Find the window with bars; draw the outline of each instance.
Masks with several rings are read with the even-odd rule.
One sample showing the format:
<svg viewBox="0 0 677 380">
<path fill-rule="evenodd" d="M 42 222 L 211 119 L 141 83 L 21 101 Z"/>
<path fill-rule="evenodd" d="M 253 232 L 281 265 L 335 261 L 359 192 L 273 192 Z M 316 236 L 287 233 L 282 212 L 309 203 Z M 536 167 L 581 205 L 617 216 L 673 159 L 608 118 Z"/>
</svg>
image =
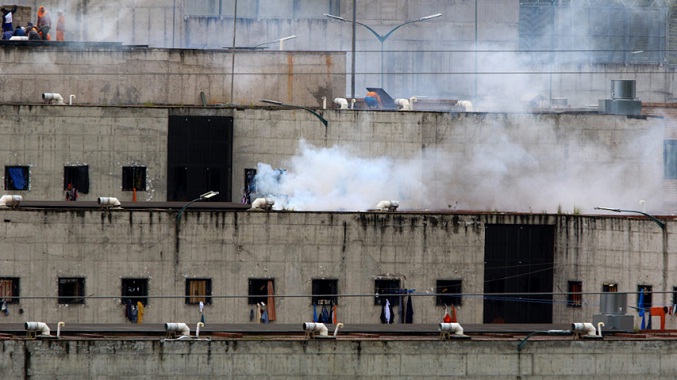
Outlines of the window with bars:
<svg viewBox="0 0 677 380">
<path fill-rule="evenodd" d="M 142 166 L 126 166 L 122 168 L 122 191 L 146 191 L 146 178 L 147 168 Z"/>
<path fill-rule="evenodd" d="M 582 307 L 582 281 L 568 281 L 567 305 L 571 307 Z"/>
<path fill-rule="evenodd" d="M 85 278 L 79 277 L 75 278 L 58 278 L 58 304 L 84 304 L 85 302 L 84 295 L 85 297 Z"/>
<path fill-rule="evenodd" d="M 137 302 L 141 302 L 144 306 L 148 304 L 148 279 L 142 278 L 133 278 L 129 279 L 121 279 L 121 303 L 126 304 L 129 299 L 134 306 Z"/>
<path fill-rule="evenodd" d="M 454 305 L 458 306 L 462 305 L 462 280 L 458 279 L 454 279 L 450 280 L 437 280 L 436 285 L 436 293 L 439 293 L 436 297 L 436 305 L 440 306 L 443 305 Z"/>
<path fill-rule="evenodd" d="M 5 300 L 8 304 L 15 303 L 19 303 L 19 289 L 20 291 L 19 282 L 19 278 L 11 277 L 0 277 L 0 298 Z"/>
<path fill-rule="evenodd" d="M 652 306 L 652 285 L 638 285 L 637 288 L 638 293 L 637 296 L 637 307 L 647 310 Z"/>
<path fill-rule="evenodd" d="M 336 296 L 338 293 L 338 280 L 334 279 L 312 279 L 312 305 L 331 305 L 338 304 L 338 297 Z"/>
<path fill-rule="evenodd" d="M 602 291 L 605 292 L 617 292 L 618 290 L 618 285 L 615 283 L 604 283 L 602 287 Z"/>
<path fill-rule="evenodd" d="M 88 166 L 84 165 L 79 165 L 75 166 L 64 166 L 64 185 L 63 190 L 69 190 L 69 188 L 74 188 L 80 193 L 86 194 L 89 193 L 89 173 Z"/>
<path fill-rule="evenodd" d="M 186 279 L 186 293 L 185 304 L 199 304 L 199 302 L 203 302 L 205 304 L 211 304 L 212 302 L 211 294 L 212 290 L 212 283 L 211 279 Z"/>
<path fill-rule="evenodd" d="M 401 290 L 401 283 L 400 279 L 376 279 L 374 283 L 375 287 L 375 294 L 374 305 L 380 305 L 384 304 L 386 299 L 390 301 L 390 305 L 394 307 L 395 306 L 399 305 L 399 301 L 400 297 L 398 294 Z"/>
<path fill-rule="evenodd" d="M 248 281 L 248 304 L 253 305 L 262 302 L 265 304 L 268 304 L 268 296 L 274 294 L 274 279 L 267 279 L 269 278 L 262 279 L 250 278 Z"/>
</svg>

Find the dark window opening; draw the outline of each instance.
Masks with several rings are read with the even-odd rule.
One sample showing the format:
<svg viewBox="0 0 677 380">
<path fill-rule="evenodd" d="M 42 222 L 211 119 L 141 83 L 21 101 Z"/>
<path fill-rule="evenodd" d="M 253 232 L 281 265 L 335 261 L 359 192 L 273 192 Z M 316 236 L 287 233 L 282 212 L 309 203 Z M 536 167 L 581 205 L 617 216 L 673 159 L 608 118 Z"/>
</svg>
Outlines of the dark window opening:
<svg viewBox="0 0 677 380">
<path fill-rule="evenodd" d="M 617 292 L 618 290 L 618 285 L 614 283 L 604 283 L 602 287 L 602 291 L 605 292 Z"/>
<path fill-rule="evenodd" d="M 248 168 L 244 170 L 244 192 L 242 202 L 244 204 L 251 204 L 251 194 L 256 193 L 255 177 L 257 172 L 256 169 Z"/>
<path fill-rule="evenodd" d="M 268 304 L 268 296 L 274 294 L 274 279 L 258 279 L 250 278 L 248 285 L 248 304 L 253 305 L 262 302 L 265 304 Z"/>
<path fill-rule="evenodd" d="M 140 166 L 127 166 L 122 168 L 122 191 L 146 191 L 146 176 L 147 168 Z"/>
<path fill-rule="evenodd" d="M 664 140 L 664 179 L 677 179 L 677 140 Z"/>
<path fill-rule="evenodd" d="M 211 279 L 186 279 L 186 295 L 185 304 L 199 304 L 199 302 L 203 302 L 205 304 L 211 304 L 212 302 L 211 294 L 212 290 L 212 284 Z"/>
<path fill-rule="evenodd" d="M 4 190 L 29 190 L 29 166 L 5 166 L 5 173 Z"/>
<path fill-rule="evenodd" d="M 582 307 L 582 281 L 568 281 L 567 305 L 571 307 Z"/>
<path fill-rule="evenodd" d="M 649 310 L 652 305 L 652 286 L 648 285 L 638 285 L 637 289 L 638 293 L 637 298 L 637 307 L 641 309 Z"/>
<path fill-rule="evenodd" d="M 672 302 L 673 306 L 675 304 L 677 304 L 677 287 L 673 287 Z"/>
<path fill-rule="evenodd" d="M 394 307 L 399 305 L 399 301 L 400 297 L 399 293 L 401 292 L 401 284 L 400 279 L 375 279 L 375 294 L 374 305 L 380 305 L 384 304 L 386 299 L 390 301 L 390 305 Z"/>
<path fill-rule="evenodd" d="M 9 277 L 2 277 L 0 280 L 0 298 L 9 304 L 15 303 L 19 303 L 20 289 L 19 284 L 19 278 Z"/>
<path fill-rule="evenodd" d="M 58 304 L 84 304 L 85 302 L 84 298 L 85 292 L 85 278 L 59 278 L 58 283 Z"/>
<path fill-rule="evenodd" d="M 334 305 L 338 304 L 338 280 L 334 279 L 312 279 L 312 305 Z"/>
<path fill-rule="evenodd" d="M 443 305 L 451 305 L 462 306 L 462 280 L 458 279 L 456 280 L 437 280 L 436 291 L 438 294 L 436 297 L 436 305 L 440 306 Z"/>
<path fill-rule="evenodd" d="M 63 190 L 69 190 L 69 186 L 77 190 L 77 192 L 86 194 L 89 193 L 89 179 L 88 166 L 64 166 L 64 185 Z"/>
<path fill-rule="evenodd" d="M 122 279 L 121 286 L 121 303 L 126 305 L 128 300 L 131 301 L 132 305 L 136 305 L 140 301 L 144 306 L 148 305 L 148 279 Z"/>
</svg>

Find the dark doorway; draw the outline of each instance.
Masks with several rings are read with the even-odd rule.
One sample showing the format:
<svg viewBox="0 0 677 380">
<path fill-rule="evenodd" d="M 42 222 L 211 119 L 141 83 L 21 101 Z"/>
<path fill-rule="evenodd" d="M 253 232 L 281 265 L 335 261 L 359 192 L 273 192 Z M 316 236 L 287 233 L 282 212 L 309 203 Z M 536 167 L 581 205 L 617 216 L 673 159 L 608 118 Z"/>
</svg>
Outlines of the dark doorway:
<svg viewBox="0 0 677 380">
<path fill-rule="evenodd" d="M 485 233 L 484 323 L 552 323 L 552 305 L 554 245 L 555 226 L 531 225 L 486 225 Z M 549 293 L 539 295 L 525 293 Z"/>
<path fill-rule="evenodd" d="M 167 195 L 168 201 L 190 201 L 209 191 L 218 191 L 219 195 L 213 197 L 209 201 L 231 202 L 232 168 L 232 151 L 233 117 L 197 116 L 169 116 L 168 148 L 168 184 Z"/>
</svg>

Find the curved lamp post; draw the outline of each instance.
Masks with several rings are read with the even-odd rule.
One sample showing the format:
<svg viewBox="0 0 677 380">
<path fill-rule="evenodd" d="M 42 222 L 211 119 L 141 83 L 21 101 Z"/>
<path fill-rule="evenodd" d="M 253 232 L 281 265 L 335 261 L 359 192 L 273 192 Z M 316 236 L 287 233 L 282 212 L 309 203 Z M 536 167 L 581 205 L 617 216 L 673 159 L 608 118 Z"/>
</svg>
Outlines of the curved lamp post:
<svg viewBox="0 0 677 380">
<path fill-rule="evenodd" d="M 219 194 L 219 192 L 217 191 L 210 191 L 201 195 L 197 198 L 192 200 L 182 207 L 177 215 L 176 220 L 177 223 L 179 223 L 183 212 L 189 205 L 195 202 L 200 201 L 211 198 Z"/>
<path fill-rule="evenodd" d="M 279 42 L 279 49 L 280 51 L 284 49 L 284 41 L 292 39 L 297 38 L 296 34 L 288 37 L 281 38 L 273 41 L 267 42 L 262 43 L 254 46 L 252 49 L 255 49 L 262 46 Z"/>
<path fill-rule="evenodd" d="M 662 243 L 663 265 L 663 284 L 664 288 L 663 290 L 664 304 L 667 304 L 668 300 L 668 294 L 667 289 L 669 257 L 668 254 L 668 238 L 666 226 L 665 222 L 660 220 L 654 216 L 641 211 L 633 210 L 628 210 L 616 208 L 602 207 L 594 207 L 595 210 L 602 210 L 616 212 L 620 213 L 621 212 L 641 214 L 647 217 L 655 223 L 661 228 L 662 232 Z"/>
<path fill-rule="evenodd" d="M 428 20 L 442 16 L 441 12 L 433 15 L 426 16 L 416 20 L 408 21 L 396 26 L 387 33 L 382 35 L 377 32 L 371 27 L 363 23 L 353 20 L 349 20 L 342 17 L 337 16 L 329 14 L 324 14 L 324 16 L 333 19 L 343 22 L 348 22 L 358 24 L 366 28 L 380 41 L 381 45 L 381 75 L 380 86 L 383 87 L 383 82 L 384 62 L 383 55 L 384 51 L 383 44 L 390 36 L 394 32 L 401 27 L 410 24 Z M 353 50 L 353 56 L 355 53 Z M 354 75 L 354 72 L 351 74 Z"/>
<path fill-rule="evenodd" d="M 311 113 L 321 121 L 326 128 L 328 125 L 328 121 L 319 114 L 313 110 L 312 109 L 301 106 L 287 104 L 277 101 L 265 99 L 261 99 L 260 102 L 276 105 L 281 106 L 292 108 L 301 109 Z"/>
</svg>

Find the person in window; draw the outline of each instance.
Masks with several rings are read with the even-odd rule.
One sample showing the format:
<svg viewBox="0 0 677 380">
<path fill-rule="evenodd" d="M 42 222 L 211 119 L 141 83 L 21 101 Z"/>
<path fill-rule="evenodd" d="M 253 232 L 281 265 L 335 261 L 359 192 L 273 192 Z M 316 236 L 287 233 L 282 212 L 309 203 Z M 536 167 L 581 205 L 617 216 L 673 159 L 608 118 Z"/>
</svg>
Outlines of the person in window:
<svg viewBox="0 0 677 380">
<path fill-rule="evenodd" d="M 3 19 L 3 32 L 12 31 L 13 31 L 13 15 L 17 10 L 17 5 L 15 5 L 10 9 L 4 8 L 4 7 L 0 9 L 2 13 Z"/>
<path fill-rule="evenodd" d="M 377 92 L 372 91 L 368 91 L 364 100 L 367 105 L 369 109 L 378 109 L 382 107 L 382 103 L 380 97 Z"/>
<path fill-rule="evenodd" d="M 51 17 L 49 13 L 43 5 L 38 8 L 37 30 L 40 34 L 43 40 L 51 40 L 49 33 L 51 29 L 52 22 L 51 21 Z"/>
<path fill-rule="evenodd" d="M 77 191 L 72 185 L 72 184 L 69 183 L 67 187 L 66 194 L 66 201 L 76 201 L 78 196 Z"/>
</svg>

